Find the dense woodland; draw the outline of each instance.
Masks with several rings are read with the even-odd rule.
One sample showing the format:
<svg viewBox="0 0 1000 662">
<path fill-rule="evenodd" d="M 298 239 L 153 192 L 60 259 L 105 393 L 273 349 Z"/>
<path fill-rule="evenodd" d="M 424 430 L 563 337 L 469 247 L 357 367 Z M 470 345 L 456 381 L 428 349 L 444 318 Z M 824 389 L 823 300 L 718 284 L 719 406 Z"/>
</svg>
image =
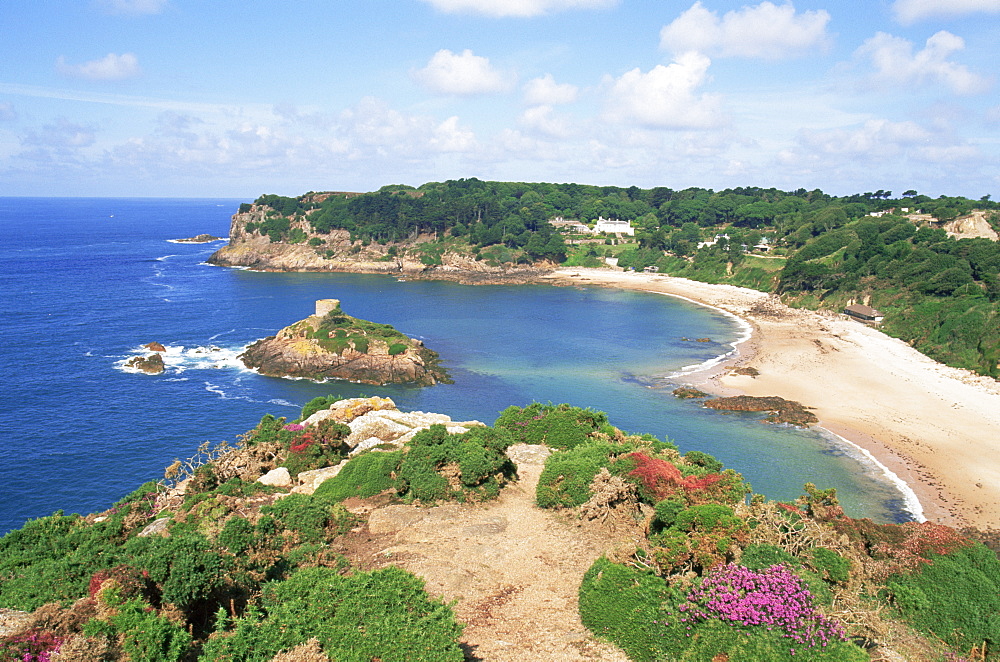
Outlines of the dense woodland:
<svg viewBox="0 0 1000 662">
<path fill-rule="evenodd" d="M 939 225 L 979 210 L 995 228 L 1000 228 L 999 206 L 986 195 L 979 200 L 944 196 L 933 198 L 908 190 L 898 196 L 884 190 L 839 197 L 803 189 L 792 192 L 749 187 L 724 190 L 604 187 L 575 184 L 492 182 L 472 179 L 429 183 L 417 188 L 397 184 L 366 194 L 306 194 L 297 198 L 263 195 L 254 203 L 271 208 L 264 221 L 246 228 L 280 242 L 323 244 L 322 235 L 342 229 L 361 244 L 391 244 L 422 241 L 425 265 L 440 264 L 441 251 L 464 251 L 498 265 L 557 263 L 575 266 L 601 266 L 605 257 L 617 257 L 619 266 L 640 270 L 654 265 L 660 272 L 711 282 L 726 282 L 780 294 L 791 305 L 837 310 L 852 302 L 864 302 L 886 313 L 883 329 L 940 361 L 996 377 L 1000 351 L 1000 244 L 983 238 L 954 240 Z M 549 221 L 560 217 L 591 224 L 600 217 L 630 220 L 637 229 L 636 237 L 590 237 L 557 230 Z M 307 219 L 312 235 L 292 226 L 296 217 Z M 753 248 L 764 239 L 770 248 L 766 254 Z"/>
</svg>

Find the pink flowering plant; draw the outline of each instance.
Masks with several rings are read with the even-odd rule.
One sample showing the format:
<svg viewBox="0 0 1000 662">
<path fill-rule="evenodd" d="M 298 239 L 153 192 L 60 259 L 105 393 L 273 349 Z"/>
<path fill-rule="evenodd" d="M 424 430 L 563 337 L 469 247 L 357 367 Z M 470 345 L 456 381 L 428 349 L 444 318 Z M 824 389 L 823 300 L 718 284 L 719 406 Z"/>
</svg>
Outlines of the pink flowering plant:
<svg viewBox="0 0 1000 662">
<path fill-rule="evenodd" d="M 713 569 L 703 580 L 700 586 L 690 592 L 685 603 L 677 607 L 681 614 L 680 620 L 690 629 L 699 623 L 713 619 L 734 626 L 763 627 L 770 631 L 777 631 L 794 642 L 790 652 L 795 654 L 795 646 L 824 647 L 834 641 L 847 641 L 843 626 L 815 610 L 812 596 L 801 579 L 782 563 L 757 571 L 733 564 L 727 564 Z"/>
<path fill-rule="evenodd" d="M 52 656 L 58 652 L 63 642 L 61 638 L 50 632 L 37 630 L 33 628 L 25 632 L 7 637 L 0 641 L 0 659 L 21 662 L 49 662 Z"/>
</svg>

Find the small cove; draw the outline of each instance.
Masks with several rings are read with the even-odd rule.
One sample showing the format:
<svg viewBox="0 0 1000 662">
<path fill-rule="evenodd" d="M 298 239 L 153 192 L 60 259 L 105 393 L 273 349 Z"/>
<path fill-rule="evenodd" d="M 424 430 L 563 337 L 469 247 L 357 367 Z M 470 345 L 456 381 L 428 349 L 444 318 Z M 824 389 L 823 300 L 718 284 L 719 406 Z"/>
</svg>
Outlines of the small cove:
<svg viewBox="0 0 1000 662">
<path fill-rule="evenodd" d="M 744 331 L 730 316 L 689 302 L 649 293 L 544 286 L 466 286 L 440 281 L 406 281 L 375 275 L 259 273 L 206 266 L 204 261 L 217 244 L 175 244 L 167 240 L 208 232 L 224 237 L 238 201 L 0 198 L 0 217 L 12 237 L 1 249 L 4 306 L 2 364 L 10 385 L 1 396 L 11 424 L 4 428 L 0 458 L 6 498 L 0 506 L 0 533 L 63 507 L 68 513 L 101 510 L 146 479 L 155 479 L 174 458 L 191 456 L 202 441 L 233 440 L 266 413 L 294 417 L 303 403 L 319 395 L 381 395 L 393 398 L 401 409 L 431 411 L 491 423 L 503 408 L 535 401 L 572 404 L 602 410 L 622 429 L 670 438 L 683 450 L 708 451 L 749 479 L 755 490 L 772 498 L 795 499 L 805 481 L 837 489 L 850 514 L 886 521 L 904 518 L 902 495 L 869 464 L 859 461 L 829 434 L 761 424 L 751 415 L 713 412 L 671 396 L 673 373 L 725 354 Z M 351 315 L 393 325 L 439 352 L 456 383 L 425 388 L 305 382 L 264 377 L 240 368 L 232 359 L 243 346 L 309 314 L 317 298 L 338 298 Z M 161 376 L 136 375 L 115 367 L 153 339 L 177 350 L 175 363 Z"/>
</svg>

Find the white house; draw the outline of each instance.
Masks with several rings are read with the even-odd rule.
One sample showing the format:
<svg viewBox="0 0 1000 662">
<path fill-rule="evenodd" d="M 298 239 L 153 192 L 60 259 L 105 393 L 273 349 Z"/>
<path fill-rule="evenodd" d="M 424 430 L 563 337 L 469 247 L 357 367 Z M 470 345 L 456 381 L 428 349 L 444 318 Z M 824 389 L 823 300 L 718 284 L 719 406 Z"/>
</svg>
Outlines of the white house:
<svg viewBox="0 0 1000 662">
<path fill-rule="evenodd" d="M 626 234 L 630 236 L 634 236 L 636 230 L 631 226 L 631 222 L 627 220 L 610 219 L 606 219 L 599 217 L 594 229 L 594 234 L 604 233 Z"/>
</svg>

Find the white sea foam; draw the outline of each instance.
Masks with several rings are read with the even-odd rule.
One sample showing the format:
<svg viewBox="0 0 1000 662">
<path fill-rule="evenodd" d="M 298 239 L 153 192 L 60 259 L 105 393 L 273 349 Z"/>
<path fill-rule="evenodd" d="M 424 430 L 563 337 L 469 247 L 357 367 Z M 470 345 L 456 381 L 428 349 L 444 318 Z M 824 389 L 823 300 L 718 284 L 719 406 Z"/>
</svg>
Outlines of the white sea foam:
<svg viewBox="0 0 1000 662">
<path fill-rule="evenodd" d="M 218 333 L 208 338 L 210 342 L 214 341 L 218 338 L 224 335 L 227 335 L 231 333 L 235 333 L 237 329 L 231 329 L 231 330 L 223 332 Z"/>
<path fill-rule="evenodd" d="M 912 515 L 915 520 L 919 522 L 926 521 L 922 505 L 913 489 L 894 472 L 876 459 L 872 453 L 851 441 L 824 428 L 817 428 L 823 433 L 833 438 L 839 444 L 843 446 L 848 456 L 864 465 L 869 465 L 875 472 L 880 474 L 902 494 L 904 504 L 903 508 Z"/>
<path fill-rule="evenodd" d="M 165 261 L 170 258 L 178 256 L 175 254 L 170 254 L 168 255 L 162 256 L 155 258 L 155 260 L 161 262 Z"/>
<path fill-rule="evenodd" d="M 160 353 L 164 362 L 165 372 L 175 375 L 190 370 L 235 370 L 245 372 L 250 372 L 237 357 L 245 350 L 245 346 L 235 346 L 225 347 L 214 345 L 187 347 L 180 345 L 165 345 L 165 352 Z M 147 356 L 151 353 L 148 348 L 141 346 L 131 348 L 130 353 L 124 357 L 111 357 L 118 359 L 113 365 L 118 369 L 128 372 L 142 372 L 134 368 L 126 366 L 127 362 L 137 356 Z"/>
<path fill-rule="evenodd" d="M 674 378 L 708 370 L 725 361 L 737 353 L 740 345 L 752 337 L 752 326 L 744 319 L 724 309 L 676 294 L 668 293 L 660 293 L 668 296 L 678 298 L 699 306 L 711 309 L 733 320 L 739 328 L 737 339 L 728 344 L 732 349 L 722 354 L 697 364 L 685 366 L 667 376 L 667 378 Z"/>
</svg>

